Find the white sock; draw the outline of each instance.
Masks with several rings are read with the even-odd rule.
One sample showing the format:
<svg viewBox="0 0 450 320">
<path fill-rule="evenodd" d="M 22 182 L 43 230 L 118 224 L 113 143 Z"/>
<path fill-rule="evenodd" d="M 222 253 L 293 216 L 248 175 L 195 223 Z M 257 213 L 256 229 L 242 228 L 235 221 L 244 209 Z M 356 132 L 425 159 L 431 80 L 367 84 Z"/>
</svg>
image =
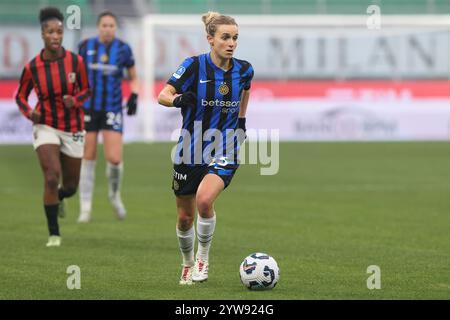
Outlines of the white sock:
<svg viewBox="0 0 450 320">
<path fill-rule="evenodd" d="M 122 181 L 123 171 L 123 162 L 117 165 L 114 165 L 108 162 L 107 161 L 106 170 L 106 175 L 108 179 L 109 195 L 110 199 L 115 197 L 116 195 L 120 196 L 120 189 Z"/>
<path fill-rule="evenodd" d="M 197 223 L 197 231 L 198 247 L 196 257 L 204 261 L 208 261 L 209 251 L 215 228 L 216 222 L 216 217 L 215 212 L 213 218 L 203 218 L 200 216 L 198 216 Z"/>
<path fill-rule="evenodd" d="M 82 162 L 80 173 L 79 191 L 80 197 L 80 209 L 82 213 L 90 213 L 92 206 L 92 198 L 94 186 L 95 178 L 95 172 L 96 160 L 87 160 L 83 159 Z"/>
<path fill-rule="evenodd" d="M 177 226 L 176 231 L 179 243 L 180 250 L 182 254 L 183 260 L 183 265 L 186 266 L 193 266 L 195 262 L 194 261 L 194 249 L 195 233 L 195 229 L 192 225 L 191 229 L 184 231 L 179 230 Z"/>
</svg>

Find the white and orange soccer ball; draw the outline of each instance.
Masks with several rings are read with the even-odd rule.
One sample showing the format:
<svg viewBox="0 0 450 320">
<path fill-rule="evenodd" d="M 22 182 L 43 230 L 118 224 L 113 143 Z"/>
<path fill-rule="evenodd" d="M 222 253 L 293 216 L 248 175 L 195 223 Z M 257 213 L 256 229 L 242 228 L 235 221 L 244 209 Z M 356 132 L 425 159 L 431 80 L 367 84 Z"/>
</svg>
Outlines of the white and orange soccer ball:
<svg viewBox="0 0 450 320">
<path fill-rule="evenodd" d="M 279 280 L 280 274 L 279 268 L 275 259 L 267 254 L 263 253 L 253 253 L 246 257 L 241 264 L 239 269 L 241 282 L 249 289 L 254 290 L 260 290 L 271 289 L 275 287 Z"/>
</svg>

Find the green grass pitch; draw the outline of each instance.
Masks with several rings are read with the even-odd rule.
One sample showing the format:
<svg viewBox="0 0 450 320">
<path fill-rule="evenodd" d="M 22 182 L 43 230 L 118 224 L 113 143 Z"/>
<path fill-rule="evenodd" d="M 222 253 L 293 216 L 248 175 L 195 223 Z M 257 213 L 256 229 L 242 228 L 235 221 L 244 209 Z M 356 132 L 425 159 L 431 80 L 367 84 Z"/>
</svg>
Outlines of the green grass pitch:
<svg viewBox="0 0 450 320">
<path fill-rule="evenodd" d="M 261 176 L 258 165 L 242 165 L 231 184 L 216 203 L 217 223 L 210 256 L 210 277 L 207 282 L 189 287 L 177 285 L 182 265 L 175 233 L 176 211 L 171 186 L 170 144 L 128 144 L 125 148 L 125 176 L 122 195 L 129 213 L 125 222 L 116 221 L 108 202 L 104 163 L 101 154 L 97 167 L 93 220 L 89 225 L 77 225 L 78 194 L 68 201 L 68 216 L 59 222 L 64 240 L 60 248 L 46 248 L 47 232 L 42 203 L 43 178 L 32 146 L 0 146 L 0 299 L 435 299 L 450 299 L 450 146 L 447 142 L 421 143 L 282 143 L 280 147 L 280 172 L 273 176 Z M 280 281 L 274 290 L 261 292 L 248 291 L 240 282 L 238 268 L 244 256 L 256 251 L 270 253 L 277 261 L 281 271 Z M 75 264 L 81 268 L 81 290 L 68 290 L 66 284 L 68 276 L 66 268 Z M 369 290 L 366 285 L 369 265 L 378 265 L 381 270 L 381 290 Z"/>
</svg>

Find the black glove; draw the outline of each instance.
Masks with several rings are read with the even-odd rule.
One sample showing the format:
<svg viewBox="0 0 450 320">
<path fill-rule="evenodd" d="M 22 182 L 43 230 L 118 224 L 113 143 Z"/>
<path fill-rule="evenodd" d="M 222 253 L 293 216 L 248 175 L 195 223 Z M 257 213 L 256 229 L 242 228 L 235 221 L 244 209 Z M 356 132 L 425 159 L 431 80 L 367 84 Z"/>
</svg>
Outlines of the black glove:
<svg viewBox="0 0 450 320">
<path fill-rule="evenodd" d="M 244 130 L 243 131 L 243 136 L 238 130 L 238 140 L 239 144 L 242 144 L 245 140 L 247 138 L 246 131 L 246 119 L 245 117 L 243 118 L 238 118 L 238 129 Z"/>
<path fill-rule="evenodd" d="M 238 129 L 242 129 L 244 132 L 245 134 L 246 130 L 246 119 L 245 117 L 243 118 L 238 118 Z"/>
<path fill-rule="evenodd" d="M 197 101 L 197 98 L 195 93 L 189 91 L 184 93 L 183 94 L 176 97 L 173 101 L 173 106 L 179 108 L 184 107 L 195 106 Z"/>
<path fill-rule="evenodd" d="M 136 93 L 132 93 L 129 97 L 127 103 L 127 115 L 135 115 L 137 110 L 137 100 L 138 96 Z"/>
</svg>

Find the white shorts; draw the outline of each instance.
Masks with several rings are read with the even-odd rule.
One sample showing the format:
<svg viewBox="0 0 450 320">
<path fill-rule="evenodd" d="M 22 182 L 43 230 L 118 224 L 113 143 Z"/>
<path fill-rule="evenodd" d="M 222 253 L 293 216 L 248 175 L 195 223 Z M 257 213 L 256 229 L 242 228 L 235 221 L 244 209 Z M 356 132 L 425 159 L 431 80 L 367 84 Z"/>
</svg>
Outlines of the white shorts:
<svg viewBox="0 0 450 320">
<path fill-rule="evenodd" d="M 51 144 L 55 144 L 60 146 L 60 151 L 66 155 L 70 157 L 77 158 L 82 158 L 84 153 L 84 143 L 85 131 L 76 133 L 68 132 L 63 131 L 55 129 L 49 126 L 41 124 L 34 124 L 33 127 L 33 146 L 35 150 L 42 145 Z"/>
</svg>

